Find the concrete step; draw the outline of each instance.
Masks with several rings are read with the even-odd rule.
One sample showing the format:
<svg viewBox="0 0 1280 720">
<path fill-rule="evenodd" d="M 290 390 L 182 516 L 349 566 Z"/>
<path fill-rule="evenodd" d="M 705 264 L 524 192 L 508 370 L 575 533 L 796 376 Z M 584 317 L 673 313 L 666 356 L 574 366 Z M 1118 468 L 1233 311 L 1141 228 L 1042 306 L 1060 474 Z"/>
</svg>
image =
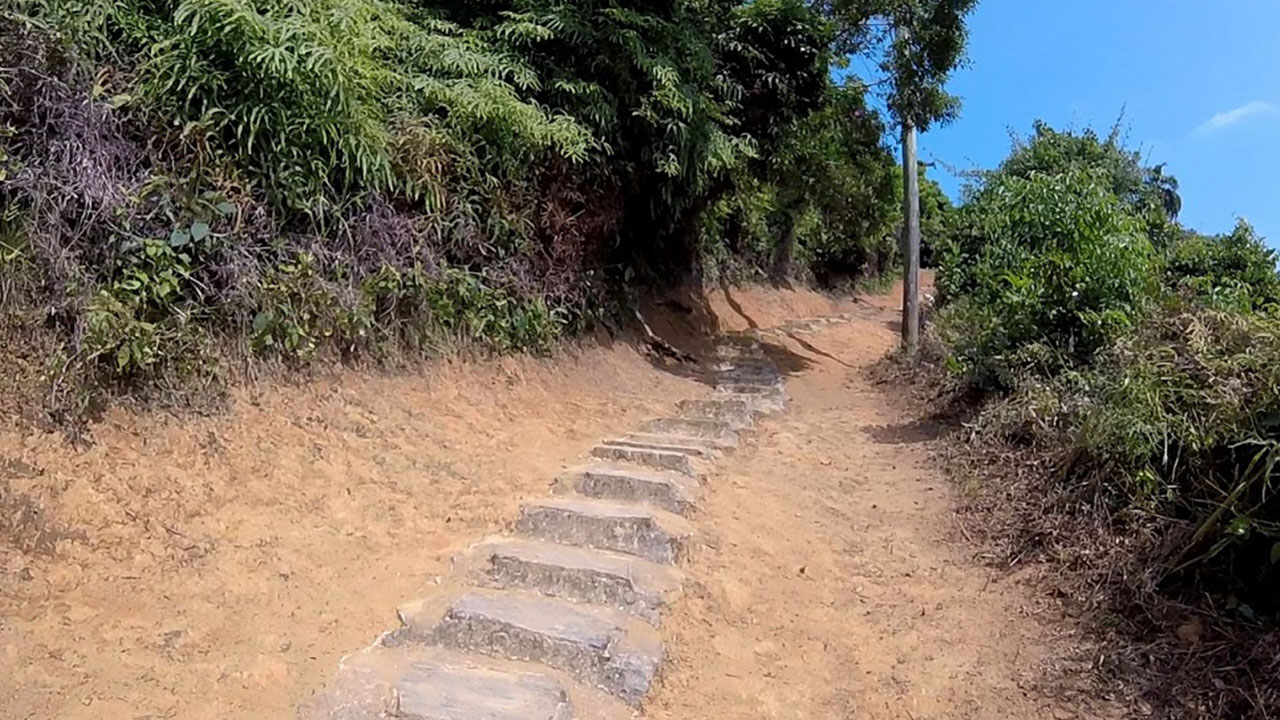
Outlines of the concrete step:
<svg viewBox="0 0 1280 720">
<path fill-rule="evenodd" d="M 568 471 L 557 480 L 556 487 L 558 492 L 574 492 L 590 498 L 615 501 L 647 503 L 684 516 L 692 511 L 700 496 L 700 485 L 693 478 L 677 473 L 644 469 L 633 465 L 597 463 Z"/>
<path fill-rule="evenodd" d="M 338 670 L 324 688 L 299 705 L 295 720 L 389 720 L 393 718 L 428 718 L 435 720 L 634 720 L 635 710 L 606 692 L 578 681 L 565 672 L 544 665 L 475 654 L 408 641 L 403 629 L 380 638 L 374 645 L 344 657 Z M 442 598 L 440 614 L 455 595 Z"/>
<path fill-rule="evenodd" d="M 632 614 L 654 625 L 659 623 L 661 609 L 681 590 L 682 574 L 672 567 L 660 565 L 629 555 L 520 538 L 501 537 L 485 540 L 455 559 L 455 570 L 489 588 L 523 589 L 549 596 L 610 607 Z"/>
<path fill-rule="evenodd" d="M 559 682 L 547 677 L 529 674 L 511 674 L 483 668 L 460 668 L 427 661 L 414 663 L 395 685 L 397 704 L 395 717 L 405 720 L 574 720 L 568 694 Z"/>
<path fill-rule="evenodd" d="M 753 339 L 749 341 L 735 342 L 722 342 L 717 345 L 716 352 L 718 358 L 723 360 L 742 359 L 767 359 L 767 356 L 758 340 Z"/>
<path fill-rule="evenodd" d="M 631 463 L 655 469 L 678 472 L 693 477 L 700 477 L 702 472 L 691 455 L 681 452 L 649 448 L 634 447 L 612 444 L 606 442 L 594 448 L 591 452 L 593 459 Z"/>
<path fill-rule="evenodd" d="M 642 434 L 638 439 L 633 433 L 623 437 L 607 440 L 602 444 L 609 446 L 664 452 L 678 453 L 700 460 L 713 461 L 721 456 L 721 453 L 708 445 L 691 439 L 681 439 L 669 436 L 655 436 L 651 434 Z"/>
<path fill-rule="evenodd" d="M 778 371 L 777 365 L 774 360 L 762 354 L 757 355 L 739 355 L 717 358 L 713 363 L 713 369 L 729 369 L 736 368 L 750 370 L 765 370 Z"/>
<path fill-rule="evenodd" d="M 716 384 L 727 383 L 755 384 L 766 385 L 781 385 L 782 377 L 778 371 L 735 368 L 728 369 L 714 370 L 709 375 Z"/>
<path fill-rule="evenodd" d="M 527 537 L 630 554 L 663 564 L 673 564 L 683 556 L 687 541 L 693 534 L 691 524 L 677 515 L 645 505 L 579 498 L 555 498 L 523 504 L 516 527 L 519 532 Z"/>
<path fill-rule="evenodd" d="M 747 427 L 753 425 L 758 418 L 767 412 L 758 396 L 731 397 L 723 394 L 701 399 L 689 399 L 678 402 L 677 407 L 682 417 L 701 420 L 713 420 L 728 423 L 736 427 Z"/>
<path fill-rule="evenodd" d="M 677 447 L 693 447 L 705 451 L 703 456 L 713 460 L 737 448 L 738 444 L 736 439 L 698 437 L 680 433 L 670 432 L 658 432 L 642 431 L 629 433 L 623 437 L 624 440 L 646 446 L 660 447 L 664 446 Z"/>
<path fill-rule="evenodd" d="M 525 593 L 475 590 L 450 599 L 442 610 L 439 597 L 402 606 L 399 611 L 403 628 L 399 638 L 408 641 L 426 642 L 451 649 L 516 660 L 535 662 L 566 672 L 578 680 L 599 688 L 637 708 L 655 680 L 663 659 L 662 645 L 655 629 L 624 614 Z"/>
<path fill-rule="evenodd" d="M 716 379 L 715 384 L 716 389 L 723 392 L 748 395 L 773 394 L 781 394 L 783 390 L 783 383 L 780 377 L 767 380 L 732 380 Z"/>
<path fill-rule="evenodd" d="M 778 412 L 786 408 L 788 399 L 784 389 L 781 385 L 770 388 L 742 385 L 719 386 L 709 399 L 713 401 L 730 401 L 734 400 L 746 402 L 753 406 L 759 415 L 765 415 Z"/>
<path fill-rule="evenodd" d="M 772 361 L 758 359 L 756 360 L 735 360 L 717 363 L 709 372 L 721 377 L 732 377 L 778 379 L 782 374 Z"/>
<path fill-rule="evenodd" d="M 684 417 L 686 418 L 666 418 L 648 421 L 641 426 L 641 430 L 646 433 L 665 434 L 697 438 L 713 442 L 736 446 L 740 444 L 744 430 L 725 421 Z"/>
</svg>

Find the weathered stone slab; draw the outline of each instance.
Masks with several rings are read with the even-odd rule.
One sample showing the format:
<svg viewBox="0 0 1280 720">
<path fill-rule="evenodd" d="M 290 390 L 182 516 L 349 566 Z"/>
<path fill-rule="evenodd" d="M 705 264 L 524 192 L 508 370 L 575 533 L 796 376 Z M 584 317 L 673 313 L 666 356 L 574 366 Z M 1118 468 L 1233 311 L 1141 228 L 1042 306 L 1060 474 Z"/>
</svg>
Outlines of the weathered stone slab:
<svg viewBox="0 0 1280 720">
<path fill-rule="evenodd" d="M 407 720 L 574 720 L 568 696 L 564 688 L 554 680 L 539 675 L 506 673 L 480 668 L 457 668 L 429 662 L 419 662 L 414 664 L 396 684 L 397 707 L 395 717 Z"/>
<path fill-rule="evenodd" d="M 569 471 L 559 478 L 556 487 L 560 492 L 573 492 L 592 498 L 616 501 L 648 503 L 681 515 L 688 514 L 694 507 L 700 495 L 700 487 L 696 479 L 677 473 L 653 470 L 631 465 L 595 463 L 591 465 Z"/>
<path fill-rule="evenodd" d="M 652 685 L 664 658 L 661 643 L 653 629 L 622 614 L 523 593 L 471 591 L 455 599 L 440 616 L 429 603 L 404 605 L 399 612 L 409 638 L 425 640 L 440 646 L 504 658 L 536 662 L 564 671 L 577 679 L 600 688 L 634 706 L 638 706 Z"/>
<path fill-rule="evenodd" d="M 731 384 L 773 386 L 780 387 L 782 382 L 781 375 L 775 372 L 742 371 L 736 369 L 730 370 L 715 371 L 710 379 L 716 386 Z"/>
<path fill-rule="evenodd" d="M 661 608 L 679 591 L 682 584 L 682 574 L 672 567 L 660 565 L 629 555 L 520 538 L 492 538 L 475 546 L 458 560 L 459 569 L 486 586 L 507 589 L 526 589 L 545 595 L 610 607 L 628 612 L 656 626 Z"/>
<path fill-rule="evenodd" d="M 459 694 L 453 695 L 453 702 L 440 709 L 421 705 L 412 697 L 413 685 L 429 680 L 417 668 L 440 667 L 465 675 L 474 671 L 482 674 L 478 684 L 486 683 L 483 673 L 494 674 L 488 681 L 498 683 L 487 694 L 515 698 L 527 691 L 546 694 L 525 704 L 516 718 L 568 720 L 635 720 L 635 709 L 601 689 L 578 680 L 565 671 L 542 664 L 447 648 L 425 642 L 457 595 L 445 595 L 434 601 L 416 602 L 405 608 L 419 626 L 416 631 L 406 626 L 383 637 L 369 647 L 346 656 L 323 690 L 301 702 L 294 720 L 387 720 L 417 716 L 435 717 L 454 708 L 469 710 L 472 714 L 442 715 L 446 718 L 488 718 L 508 708 L 473 704 Z M 548 682 L 560 687 L 562 703 L 572 713 L 562 716 L 544 714 L 553 707 Z M 437 690 L 434 684 L 422 689 L 427 703 Z M 462 676 L 455 685 L 477 686 Z M 510 678 L 509 690 L 504 693 L 502 677 Z M 451 685 L 442 695 L 455 688 Z M 509 716 L 498 714 L 504 720 Z"/>
<path fill-rule="evenodd" d="M 720 363 L 711 369 L 711 374 L 718 379 L 726 381 L 759 382 L 777 382 L 783 376 L 772 362 L 764 360 L 739 360 Z"/>
<path fill-rule="evenodd" d="M 733 397 L 726 394 L 703 399 L 689 399 L 678 402 L 677 407 L 683 417 L 694 419 L 716 420 L 740 427 L 753 425 L 755 420 L 766 412 L 757 396 L 741 397 Z"/>
<path fill-rule="evenodd" d="M 770 396 L 781 396 L 783 392 L 781 380 L 760 382 L 746 381 L 727 381 L 717 380 L 715 386 L 717 390 L 728 393 L 747 395 Z"/>
<path fill-rule="evenodd" d="M 781 386 L 761 392 L 737 392 L 748 388 L 740 386 L 720 388 L 708 399 L 714 401 L 736 400 L 748 403 L 756 409 L 757 416 L 771 414 L 782 410 L 786 407 L 788 400 L 786 393 Z"/>
<path fill-rule="evenodd" d="M 604 443 L 592 449 L 591 454 L 595 459 L 631 463 L 655 469 L 678 472 L 693 477 L 699 477 L 702 473 L 695 463 L 692 454 L 667 450 Z"/>
<path fill-rule="evenodd" d="M 640 427 L 645 433 L 666 434 L 699 438 L 728 446 L 735 446 L 739 444 L 742 429 L 725 421 L 709 419 L 689 418 L 666 418 L 648 421 Z"/>
<path fill-rule="evenodd" d="M 688 447 L 698 448 L 701 452 L 701 456 L 710 459 L 714 459 L 737 448 L 738 444 L 737 439 L 728 439 L 692 436 L 685 434 L 670 432 L 658 432 L 645 431 L 629 433 L 622 439 L 645 446 L 681 448 Z"/>
<path fill-rule="evenodd" d="M 578 498 L 555 498 L 542 501 L 528 503 L 522 506 L 517 528 L 520 533 L 529 537 L 568 544 L 609 550 L 639 556 L 658 563 L 671 564 L 683 556 L 685 545 L 692 532 L 692 527 L 682 517 L 648 506 Z"/>
<path fill-rule="evenodd" d="M 742 358 L 763 359 L 768 357 L 757 340 L 751 339 L 737 342 L 721 342 L 717 347 L 717 355 L 723 359 L 737 359 Z"/>
<path fill-rule="evenodd" d="M 633 433 L 626 436 L 605 441 L 604 445 L 609 446 L 683 454 L 696 459 L 712 461 L 720 457 L 721 453 L 707 444 L 688 438 L 678 438 L 667 436 L 642 435 L 638 437 Z"/>
</svg>

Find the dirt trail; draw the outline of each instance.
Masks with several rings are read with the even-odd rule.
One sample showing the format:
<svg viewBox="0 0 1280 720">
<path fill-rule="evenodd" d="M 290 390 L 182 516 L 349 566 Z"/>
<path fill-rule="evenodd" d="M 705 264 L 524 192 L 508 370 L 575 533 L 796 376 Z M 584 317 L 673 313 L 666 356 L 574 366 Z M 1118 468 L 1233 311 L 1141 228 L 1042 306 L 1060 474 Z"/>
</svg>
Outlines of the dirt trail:
<svg viewBox="0 0 1280 720">
<path fill-rule="evenodd" d="M 787 718 L 929 719 L 1078 717 L 1077 713 L 1031 691 L 1044 663 L 1054 659 L 1056 629 L 1033 618 L 1051 609 L 1029 589 L 972 564 L 973 549 L 957 536 L 949 490 L 929 452 L 940 428 L 913 415 L 887 388 L 874 385 L 866 371 L 896 344 L 897 304 L 886 297 L 869 299 L 859 310 L 861 320 L 808 335 L 782 335 L 772 354 L 804 369 L 789 378 L 790 411 L 766 424 L 755 448 L 723 462 L 710 482 L 701 524 L 715 529 L 715 538 L 688 563 L 693 587 L 664 625 L 672 655 L 663 685 L 648 708 L 650 717 L 675 720 Z"/>
<path fill-rule="evenodd" d="M 346 373 L 299 387 L 241 392 L 230 416 L 188 421 L 117 413 L 98 430 L 95 448 L 73 453 L 55 437 L 0 431 L 0 506 L 25 522 L 0 526 L 0 718 L 284 718 L 328 680 L 340 657 L 394 623 L 389 610 L 434 582 L 464 545 L 503 528 L 522 499 L 545 495 L 551 478 L 600 439 L 662 414 L 673 400 L 707 393 L 707 387 L 651 366 L 629 346 L 590 345 L 551 361 L 521 358 L 389 378 Z M 671 662 L 644 715 L 655 718 L 948 718 L 1075 717 L 1026 690 L 1054 646 L 1034 593 L 972 564 L 951 523 L 950 495 L 928 455 L 933 428 L 914 419 L 864 372 L 894 344 L 892 299 L 840 304 L 813 294 L 770 291 L 717 293 L 705 307 L 725 329 L 774 326 L 790 318 L 854 311 L 862 320 L 777 340 L 773 353 L 790 376 L 791 412 L 767 424 L 754 444 L 721 464 L 710 481 L 698 525 L 714 530 L 686 567 L 691 582 L 662 625 Z"/>
</svg>

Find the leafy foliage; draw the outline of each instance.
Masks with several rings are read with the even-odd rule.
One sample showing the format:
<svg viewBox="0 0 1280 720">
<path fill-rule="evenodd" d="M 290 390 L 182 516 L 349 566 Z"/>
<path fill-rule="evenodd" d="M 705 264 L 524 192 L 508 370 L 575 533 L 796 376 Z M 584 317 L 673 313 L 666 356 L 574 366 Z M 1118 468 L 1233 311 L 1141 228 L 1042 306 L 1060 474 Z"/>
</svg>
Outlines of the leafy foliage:
<svg viewBox="0 0 1280 720">
<path fill-rule="evenodd" d="M 1008 387 L 1014 384 L 1013 372 L 1026 362 L 1081 363 L 1136 324 L 1155 288 L 1155 263 L 1149 241 L 1100 176 L 1080 169 L 1057 175 L 994 176 L 963 209 L 956 237 L 945 248 L 937 285 L 942 296 L 959 301 L 947 320 L 959 327 L 952 339 L 958 364 L 983 382 Z"/>
<path fill-rule="evenodd" d="M 1015 499 L 1007 527 L 1011 553 L 1043 552 L 1080 583 L 1080 601 L 1104 615 L 1116 630 L 1114 657 L 1142 656 L 1131 671 L 1149 680 L 1151 695 L 1183 707 L 1189 696 L 1213 694 L 1213 716 L 1265 715 L 1280 705 L 1280 687 L 1256 681 L 1259 659 L 1274 656 L 1273 630 L 1280 622 L 1280 507 L 1275 499 L 1280 480 L 1280 330 L 1276 257 L 1243 221 L 1229 234 L 1205 237 L 1177 226 L 1177 180 L 1120 146 L 1115 130 L 1106 140 L 1091 132 L 1063 133 L 1037 124 L 1036 133 L 966 198 L 957 235 L 944 254 L 938 281 L 943 292 L 937 329 L 960 383 L 987 390 L 970 451 L 976 464 L 1015 452 L 1021 472 L 1010 471 L 998 496 Z M 1157 651 L 1150 638 L 1169 637 L 1190 611 L 1204 618 L 1218 638 L 1211 653 L 1199 648 Z"/>
<path fill-rule="evenodd" d="M 879 143 L 884 127 L 879 117 L 867 109 L 860 87 L 847 85 L 829 87 L 823 107 L 785 129 L 766 156 L 734 177 L 734 190 L 713 208 L 703 229 L 702 249 L 712 265 L 723 265 L 730 257 L 738 262 L 742 274 L 760 276 L 768 273 L 779 279 L 789 275 L 797 261 L 824 285 L 889 271 L 897 254 L 895 228 L 898 203 L 894 198 L 894 162 L 888 150 Z"/>
<path fill-rule="evenodd" d="M 1242 219 L 1231 233 L 1213 237 L 1190 233 L 1169 247 L 1165 273 L 1167 285 L 1176 292 L 1188 294 L 1211 306 L 1245 311 L 1273 310 L 1280 302 L 1280 275 L 1276 274 L 1277 256 L 1256 234 L 1250 225 Z"/>
<path fill-rule="evenodd" d="M 394 0 L 18 0 L 0 13 L 0 231 L 6 302 L 0 320 L 53 358 L 46 372 L 51 407 L 69 417 L 86 410 L 94 393 L 176 389 L 184 377 L 215 383 L 228 351 L 300 366 L 326 358 L 381 360 L 463 346 L 498 351 L 545 350 L 556 337 L 611 312 L 632 281 L 677 282 L 701 271 L 736 265 L 757 274 L 778 257 L 801 260 L 814 275 L 828 280 L 888 268 L 894 256 L 890 162 L 882 144 L 883 122 L 865 103 L 861 86 L 834 86 L 829 75 L 850 25 L 806 0 L 588 0 L 486 0 L 466 4 Z"/>
<path fill-rule="evenodd" d="M 908 119 L 922 132 L 936 122 L 946 122 L 957 117 L 960 100 L 946 92 L 945 86 L 951 75 L 964 61 L 968 37 L 966 19 L 977 4 L 977 0 L 818 0 L 814 6 L 833 22 L 839 52 L 846 55 L 877 53 L 884 76 L 885 98 L 893 120 L 898 124 Z"/>
</svg>

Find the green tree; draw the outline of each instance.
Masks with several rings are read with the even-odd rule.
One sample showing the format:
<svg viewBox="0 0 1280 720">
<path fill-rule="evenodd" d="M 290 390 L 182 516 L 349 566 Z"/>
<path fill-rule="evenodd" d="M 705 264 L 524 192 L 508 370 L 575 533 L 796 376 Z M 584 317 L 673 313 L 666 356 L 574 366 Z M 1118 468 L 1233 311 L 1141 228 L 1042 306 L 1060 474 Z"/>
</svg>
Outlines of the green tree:
<svg viewBox="0 0 1280 720">
<path fill-rule="evenodd" d="M 792 126 L 769 159 L 767 178 L 777 189 L 779 235 L 771 265 L 771 277 L 779 282 L 791 275 L 797 246 L 803 246 L 812 259 L 813 269 L 829 283 L 838 277 L 858 277 L 868 270 L 882 272 L 892 260 L 893 250 L 882 244 L 892 217 L 892 158 L 883 144 L 883 121 L 868 108 L 859 85 L 831 86 L 826 106 Z"/>
<path fill-rule="evenodd" d="M 919 332 L 918 277 L 920 234 L 919 180 L 916 153 L 916 133 L 927 130 L 934 122 L 948 122 L 959 113 L 959 99 L 947 92 L 945 86 L 951 74 L 964 60 L 968 34 L 966 19 L 978 0 L 823 0 L 819 4 L 830 14 L 841 29 L 837 34 L 849 51 L 859 51 L 878 42 L 883 49 L 880 65 L 887 87 L 885 98 L 891 116 L 901 129 L 904 178 L 904 224 L 903 243 L 907 272 L 904 286 L 903 339 L 909 353 L 916 350 Z"/>
</svg>

